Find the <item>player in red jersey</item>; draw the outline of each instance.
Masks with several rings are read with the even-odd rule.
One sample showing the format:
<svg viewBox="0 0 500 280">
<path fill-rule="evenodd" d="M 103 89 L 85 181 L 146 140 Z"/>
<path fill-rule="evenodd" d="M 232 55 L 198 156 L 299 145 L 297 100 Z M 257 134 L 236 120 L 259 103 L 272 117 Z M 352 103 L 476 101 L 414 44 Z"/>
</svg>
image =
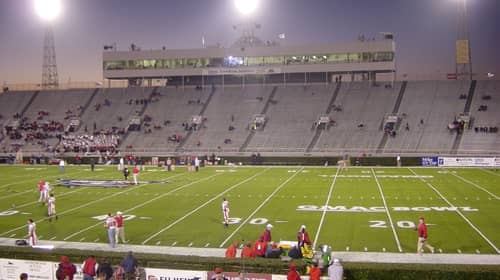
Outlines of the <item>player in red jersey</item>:
<svg viewBox="0 0 500 280">
<path fill-rule="evenodd" d="M 417 228 L 418 234 L 417 254 L 422 254 L 423 252 L 423 248 L 424 246 L 430 249 L 431 253 L 434 253 L 434 247 L 433 247 L 426 242 L 428 236 L 427 233 L 427 227 L 424 221 L 424 217 L 419 217 L 419 224 Z"/>
</svg>

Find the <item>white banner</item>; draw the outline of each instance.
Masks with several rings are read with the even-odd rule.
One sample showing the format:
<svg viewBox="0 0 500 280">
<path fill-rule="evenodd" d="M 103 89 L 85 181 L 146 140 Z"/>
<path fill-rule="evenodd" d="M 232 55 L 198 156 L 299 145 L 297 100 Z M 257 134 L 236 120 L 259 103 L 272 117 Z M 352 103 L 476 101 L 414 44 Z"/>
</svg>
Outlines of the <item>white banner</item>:
<svg viewBox="0 0 500 280">
<path fill-rule="evenodd" d="M 206 69 L 202 70 L 202 74 L 206 76 L 207 75 L 234 75 L 255 74 L 274 74 L 281 73 L 281 68 L 260 68 L 246 67 L 242 67 L 240 68 L 237 67 L 233 68 L 222 68 Z"/>
<path fill-rule="evenodd" d="M 500 164 L 500 163 L 496 163 L 497 159 L 490 157 L 487 158 L 483 157 L 438 157 L 438 165 L 444 167 L 492 167 L 497 166 L 494 164 Z"/>
<path fill-rule="evenodd" d="M 207 271 L 197 271 L 179 270 L 165 269 L 145 268 L 146 276 L 146 280 L 207 280 Z"/>
<path fill-rule="evenodd" d="M 51 280 L 55 279 L 55 270 L 52 270 L 54 266 L 52 262 L 35 261 L 24 260 L 10 259 L 0 259 L 0 280 L 12 280 L 19 279 L 20 273 L 28 273 L 28 279 L 47 280 Z"/>
<path fill-rule="evenodd" d="M 500 158 L 495 158 L 494 161 L 494 167 L 500 167 Z"/>
</svg>

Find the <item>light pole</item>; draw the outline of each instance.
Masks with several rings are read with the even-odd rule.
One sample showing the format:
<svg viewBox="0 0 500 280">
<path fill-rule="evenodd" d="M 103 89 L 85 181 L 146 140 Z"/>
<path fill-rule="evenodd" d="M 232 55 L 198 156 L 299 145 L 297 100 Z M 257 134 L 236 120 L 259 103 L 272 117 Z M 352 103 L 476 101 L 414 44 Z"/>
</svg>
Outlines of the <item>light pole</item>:
<svg viewBox="0 0 500 280">
<path fill-rule="evenodd" d="M 59 15 L 61 10 L 61 5 L 60 0 L 35 0 L 34 3 L 36 12 L 41 19 L 45 22 L 45 31 L 43 53 L 42 78 L 42 88 L 45 89 L 57 88 L 59 87 L 56 57 L 54 38 L 52 28 L 52 24 Z"/>
<path fill-rule="evenodd" d="M 468 16 L 467 9 L 467 0 L 458 0 L 458 13 L 457 28 L 456 51 L 456 75 L 457 79 L 472 80 L 472 71 L 471 54 L 471 50 L 469 36 Z"/>
</svg>

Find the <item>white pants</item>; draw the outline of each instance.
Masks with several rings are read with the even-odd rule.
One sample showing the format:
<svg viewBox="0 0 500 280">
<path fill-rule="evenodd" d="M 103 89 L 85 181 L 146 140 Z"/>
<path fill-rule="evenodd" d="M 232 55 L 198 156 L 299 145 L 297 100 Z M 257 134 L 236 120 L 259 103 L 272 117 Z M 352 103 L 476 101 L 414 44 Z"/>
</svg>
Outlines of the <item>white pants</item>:
<svg viewBox="0 0 500 280">
<path fill-rule="evenodd" d="M 122 243 L 126 243 L 125 242 L 124 227 L 123 226 L 121 227 L 117 227 L 116 229 L 115 238 L 117 244 L 120 238 L 121 239 Z"/>
<path fill-rule="evenodd" d="M 137 185 L 138 184 L 137 179 L 138 174 L 137 176 L 137 174 L 133 174 L 133 176 L 134 184 Z"/>
</svg>

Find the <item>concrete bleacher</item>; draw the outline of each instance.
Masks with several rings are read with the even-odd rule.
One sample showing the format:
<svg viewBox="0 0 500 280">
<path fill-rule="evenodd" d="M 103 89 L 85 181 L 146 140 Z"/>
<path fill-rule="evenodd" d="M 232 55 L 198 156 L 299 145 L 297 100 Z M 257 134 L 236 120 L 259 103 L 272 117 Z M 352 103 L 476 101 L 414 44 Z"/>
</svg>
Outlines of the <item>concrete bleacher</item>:
<svg viewBox="0 0 500 280">
<path fill-rule="evenodd" d="M 243 144 L 248 134 L 248 126 L 253 115 L 260 113 L 268 97 L 272 90 L 272 87 L 265 87 L 254 85 L 243 88 L 239 87 L 227 87 L 216 92 L 206 110 L 204 115 L 207 119 L 204 124 L 207 128 L 194 133 L 185 145 L 184 149 L 190 151 L 207 151 L 211 150 L 232 151 L 237 151 L 239 147 Z M 224 139 L 231 139 L 230 143 L 224 143 Z M 228 126 L 233 126 L 234 130 L 230 131 Z"/>
<path fill-rule="evenodd" d="M 333 151 L 345 153 L 370 151 L 375 149 L 383 136 L 383 132 L 382 127 L 384 116 L 392 110 L 401 84 L 397 83 L 392 87 L 387 89 L 384 85 L 376 86 L 372 86 L 367 82 L 354 82 L 350 83 L 344 83 L 337 99 L 336 104 L 342 107 L 342 111 L 333 111 L 330 117 L 337 123 L 321 135 L 313 151 L 323 152 Z"/>
<path fill-rule="evenodd" d="M 19 91 L 17 92 L 7 92 L 0 94 L 0 114 L 3 116 L 0 119 L 0 126 L 6 124 L 14 119 L 13 115 L 17 113 L 21 113 L 21 112 L 34 94 L 34 91 Z"/>
<path fill-rule="evenodd" d="M 411 153 L 420 152 L 445 153 L 450 151 L 456 136 L 456 132 L 452 132 L 448 130 L 448 124 L 452 122 L 457 114 L 463 112 L 465 104 L 465 99 L 459 99 L 460 94 L 467 94 L 470 82 L 464 81 L 416 81 L 408 82 L 405 95 L 402 101 L 399 112 L 402 118 L 401 123 L 396 137 L 389 138 L 383 152 L 388 153 Z M 409 130 L 405 129 L 408 122 Z"/>
<path fill-rule="evenodd" d="M 113 88 L 111 89 L 104 89 L 97 94 L 89 105 L 89 106 L 80 118 L 81 122 L 78 132 L 80 134 L 87 133 L 91 134 L 94 132 L 93 127 L 95 122 L 97 130 L 106 129 L 113 127 L 126 128 L 130 117 L 136 114 L 137 111 L 141 109 L 143 105 L 134 103 L 136 99 L 144 99 L 148 98 L 153 88 Z M 110 102 L 109 106 L 104 105 L 106 99 Z M 131 105 L 127 103 L 132 99 L 134 101 Z M 95 107 L 100 105 L 98 111 Z M 121 121 L 117 118 L 122 117 Z M 85 128 L 87 128 L 87 132 L 85 132 Z"/>
<path fill-rule="evenodd" d="M 255 135 L 248 145 L 246 150 L 251 152 L 270 151 L 305 151 L 310 140 L 315 132 L 312 128 L 313 124 L 317 119 L 318 115 L 325 111 L 334 90 L 334 86 L 316 85 L 301 86 L 297 85 L 290 85 L 285 87 L 280 86 L 273 98 L 275 102 L 271 104 L 266 114 L 267 120 L 264 130 L 255 132 Z"/>
<path fill-rule="evenodd" d="M 158 89 L 160 96 L 154 97 L 158 100 L 149 104 L 143 116 L 147 115 L 152 118 L 151 125 L 151 133 L 145 134 L 144 131 L 145 128 L 143 124 L 140 132 L 130 132 L 121 147 L 132 146 L 134 150 L 139 151 L 146 149 L 150 150 L 173 151 L 179 144 L 168 140 L 168 137 L 175 134 L 185 136 L 187 133 L 181 123 L 188 122 L 193 115 L 197 115 L 206 101 L 212 89 L 207 87 L 203 90 L 198 90 L 193 87 L 184 88 L 167 87 Z M 159 125 L 162 129 L 154 129 L 153 125 Z M 165 121 L 170 121 L 170 124 L 164 125 Z M 197 131 L 195 134 L 201 132 Z"/>
<path fill-rule="evenodd" d="M 500 127 L 500 81 L 478 81 L 475 95 L 471 107 L 470 113 L 473 119 L 472 125 L 471 129 L 465 129 L 459 150 L 461 153 L 488 153 L 500 150 L 500 133 L 495 133 L 475 132 L 474 127 L 484 126 L 493 127 Z M 485 111 L 478 111 L 479 106 L 485 105 L 489 108 Z M 491 96 L 491 100 L 483 100 L 483 96 L 487 95 Z"/>
</svg>

